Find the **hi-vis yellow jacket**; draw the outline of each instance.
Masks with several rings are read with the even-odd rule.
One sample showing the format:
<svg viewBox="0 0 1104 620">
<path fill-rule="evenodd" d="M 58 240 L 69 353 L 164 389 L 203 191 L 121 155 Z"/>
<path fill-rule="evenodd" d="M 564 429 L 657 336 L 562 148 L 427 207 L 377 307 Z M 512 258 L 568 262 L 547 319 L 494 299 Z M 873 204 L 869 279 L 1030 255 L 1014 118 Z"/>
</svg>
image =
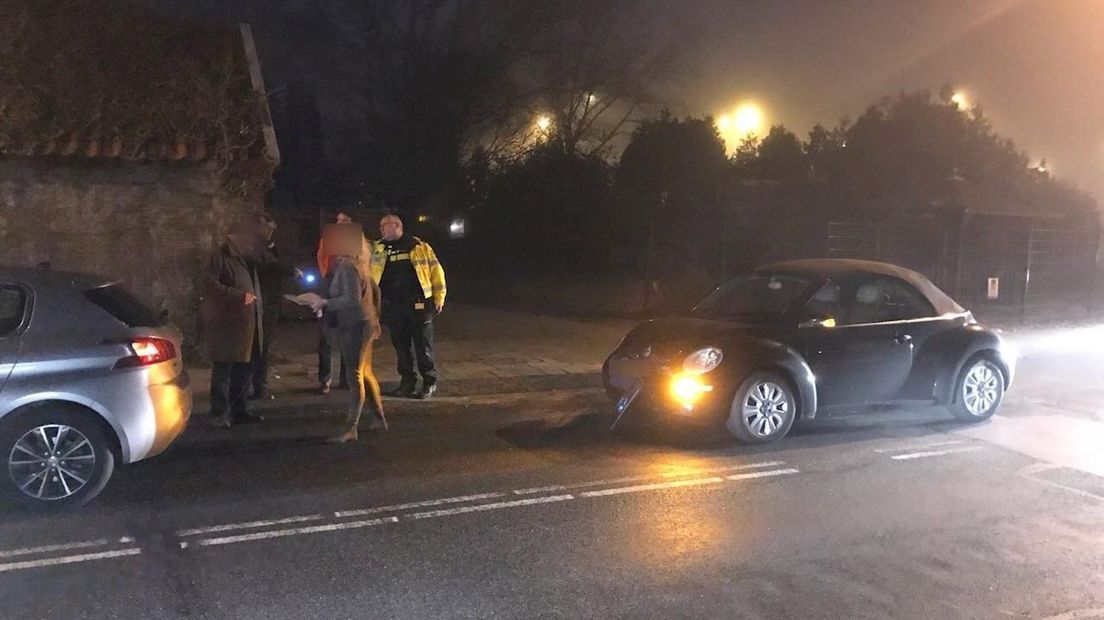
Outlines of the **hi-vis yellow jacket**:
<svg viewBox="0 0 1104 620">
<path fill-rule="evenodd" d="M 410 253 L 410 258 L 426 298 L 432 298 L 434 306 L 443 306 L 446 295 L 446 284 L 444 270 L 430 245 L 414 236 L 414 246 Z M 374 241 L 372 245 L 372 249 L 370 265 L 372 277 L 378 286 L 381 279 L 388 260 L 387 250 L 382 241 Z"/>
</svg>

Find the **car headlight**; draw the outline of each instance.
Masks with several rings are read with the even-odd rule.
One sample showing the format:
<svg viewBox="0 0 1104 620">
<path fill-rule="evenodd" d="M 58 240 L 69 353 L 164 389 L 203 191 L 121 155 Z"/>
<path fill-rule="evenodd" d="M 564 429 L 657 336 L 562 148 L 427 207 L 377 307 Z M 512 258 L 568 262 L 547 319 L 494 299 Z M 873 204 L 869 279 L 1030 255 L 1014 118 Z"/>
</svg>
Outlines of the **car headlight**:
<svg viewBox="0 0 1104 620">
<path fill-rule="evenodd" d="M 687 356 L 683 363 L 683 370 L 688 373 L 693 374 L 705 374 L 715 369 L 723 360 L 723 354 L 720 348 L 714 347 L 705 347 L 694 352 Z"/>
</svg>

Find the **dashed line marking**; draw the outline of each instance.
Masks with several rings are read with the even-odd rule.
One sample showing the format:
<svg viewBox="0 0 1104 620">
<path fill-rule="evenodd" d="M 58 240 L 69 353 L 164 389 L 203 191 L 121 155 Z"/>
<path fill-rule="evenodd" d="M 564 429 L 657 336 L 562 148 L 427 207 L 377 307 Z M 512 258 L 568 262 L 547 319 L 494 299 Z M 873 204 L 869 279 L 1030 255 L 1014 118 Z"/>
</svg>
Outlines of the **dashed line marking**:
<svg viewBox="0 0 1104 620">
<path fill-rule="evenodd" d="M 543 497 L 476 505 L 416 513 L 409 515 L 410 519 L 426 519 L 461 514 L 541 504 L 566 501 L 576 499 L 572 494 L 563 494 Z"/>
<path fill-rule="evenodd" d="M 388 518 L 359 521 L 354 521 L 304 527 L 273 530 L 267 531 L 198 540 L 198 545 L 203 547 L 225 545 L 260 540 L 293 536 L 362 528 L 398 522 L 398 517 L 386 517 Z"/>
<path fill-rule="evenodd" d="M 942 456 L 961 453 L 969 452 L 981 449 L 981 446 L 972 446 L 956 449 L 925 451 L 894 455 L 890 457 L 893 460 L 909 460 Z"/>
<path fill-rule="evenodd" d="M 909 450 L 927 450 L 933 448 L 954 445 L 963 444 L 962 440 L 949 440 L 918 445 L 916 444 L 906 445 L 889 448 L 875 449 L 874 452 L 881 454 L 887 453 L 908 451 Z"/>
<path fill-rule="evenodd" d="M 725 477 L 727 479 L 733 481 L 762 478 L 795 474 L 799 473 L 799 470 L 794 468 L 788 468 L 786 469 L 782 469 L 731 475 Z"/>
<path fill-rule="evenodd" d="M 490 492 L 486 493 L 429 500 L 386 506 L 334 512 L 334 517 L 342 518 L 387 512 L 426 507 L 455 503 L 461 503 L 486 499 L 492 499 L 505 496 L 504 492 Z"/>
<path fill-rule="evenodd" d="M 668 472 L 657 475 L 652 474 L 584 482 L 575 484 L 559 485 L 519 489 L 511 491 L 516 495 L 525 495 L 590 488 L 615 484 L 620 484 L 650 480 L 660 477 L 666 478 L 683 477 L 738 470 L 774 467 L 785 464 L 785 461 L 769 461 L 747 464 L 741 464 L 716 468 L 711 468 L 681 472 Z"/>
<path fill-rule="evenodd" d="M 0 558 L 6 558 L 45 553 L 83 549 L 105 546 L 109 544 L 109 539 L 99 539 L 95 540 L 24 548 L 5 551 L 0 551 Z M 125 539 L 119 542 L 127 542 Z"/>
<path fill-rule="evenodd" d="M 579 495 L 582 497 L 600 497 L 621 494 L 659 490 L 724 482 L 724 478 L 718 477 L 703 478 L 687 480 L 683 480 L 626 487 L 620 487 L 583 492 Z"/>
<path fill-rule="evenodd" d="M 143 553 L 139 547 L 127 549 L 58 557 L 0 564 L 0 572 L 8 572 L 35 568 L 70 564 L 137 555 Z"/>
<path fill-rule="evenodd" d="M 214 533 L 244 529 L 251 529 L 296 523 L 321 520 L 327 517 L 322 514 L 294 516 L 278 519 L 225 524 L 182 530 L 177 532 L 177 536 L 192 536 L 202 534 Z"/>
<path fill-rule="evenodd" d="M 768 461 L 762 462 L 736 465 L 714 468 L 707 468 L 693 471 L 683 472 L 673 472 L 662 474 L 666 478 L 694 475 L 710 474 L 731 471 L 751 469 L 762 469 L 784 465 L 785 461 Z"/>
</svg>

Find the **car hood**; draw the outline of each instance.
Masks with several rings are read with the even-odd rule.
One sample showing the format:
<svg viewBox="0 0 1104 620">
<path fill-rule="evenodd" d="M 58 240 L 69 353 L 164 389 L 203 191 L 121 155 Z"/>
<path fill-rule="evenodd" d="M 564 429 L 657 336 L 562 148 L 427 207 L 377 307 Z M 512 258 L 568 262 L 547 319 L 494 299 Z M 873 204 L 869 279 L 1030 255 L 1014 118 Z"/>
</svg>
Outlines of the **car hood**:
<svg viewBox="0 0 1104 620">
<path fill-rule="evenodd" d="M 624 357 L 654 357 L 666 359 L 685 354 L 707 346 L 732 347 L 751 340 L 772 339 L 774 330 L 768 326 L 743 324 L 734 322 L 686 317 L 672 317 L 652 320 L 640 324 L 631 330 L 615 354 Z"/>
</svg>

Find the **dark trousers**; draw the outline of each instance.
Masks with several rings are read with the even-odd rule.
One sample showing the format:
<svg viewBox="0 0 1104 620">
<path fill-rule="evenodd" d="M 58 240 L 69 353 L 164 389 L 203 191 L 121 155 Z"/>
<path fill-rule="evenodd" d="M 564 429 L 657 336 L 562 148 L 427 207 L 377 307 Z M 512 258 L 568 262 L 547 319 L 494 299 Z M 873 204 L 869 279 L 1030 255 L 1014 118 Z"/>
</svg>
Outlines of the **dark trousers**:
<svg viewBox="0 0 1104 620">
<path fill-rule="evenodd" d="M 330 339 L 327 335 L 324 325 L 325 316 L 320 323 L 321 333 L 318 348 L 318 376 L 320 384 L 329 384 L 332 380 L 332 360 L 334 349 Z M 347 367 L 345 355 L 341 353 L 339 377 L 342 383 L 346 382 L 347 372 Z M 341 352 L 339 347 L 338 351 Z"/>
<path fill-rule="evenodd" d="M 248 414 L 249 396 L 249 391 L 252 386 L 254 367 L 254 361 L 248 362 L 214 362 L 212 367 L 210 397 L 212 418 L 226 418 L 227 414 L 236 419 Z M 255 339 L 251 359 L 255 360 L 261 353 L 260 343 Z"/>
<path fill-rule="evenodd" d="M 259 353 L 253 357 L 252 389 L 255 394 L 263 394 L 267 389 L 271 350 L 274 343 L 278 312 L 276 308 L 264 310 L 262 322 L 263 334 L 263 340 Z"/>
<path fill-rule="evenodd" d="M 397 354 L 399 374 L 403 383 L 412 385 L 416 380 L 414 369 L 415 360 L 425 385 L 436 384 L 437 376 L 434 353 L 434 335 L 432 319 L 432 310 L 424 310 L 389 308 L 388 325 L 392 342 Z M 431 307 L 431 302 L 427 299 L 426 305 Z"/>
</svg>

